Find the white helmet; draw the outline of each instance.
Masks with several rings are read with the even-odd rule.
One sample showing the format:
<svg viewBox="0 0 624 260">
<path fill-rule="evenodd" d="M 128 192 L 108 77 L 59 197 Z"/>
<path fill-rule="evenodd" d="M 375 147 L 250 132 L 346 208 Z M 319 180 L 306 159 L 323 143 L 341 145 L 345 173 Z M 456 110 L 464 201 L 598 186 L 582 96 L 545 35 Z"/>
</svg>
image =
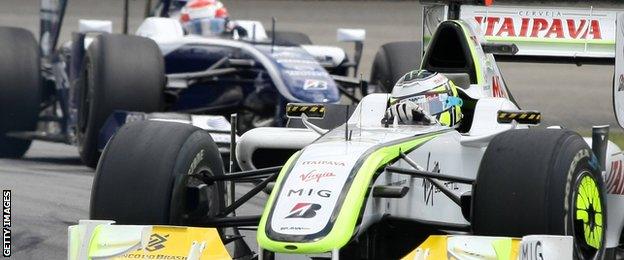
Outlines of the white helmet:
<svg viewBox="0 0 624 260">
<path fill-rule="evenodd" d="M 426 113 L 434 117 L 443 124 L 449 126 L 453 126 L 461 120 L 462 116 L 461 112 L 462 100 L 458 96 L 457 88 L 454 83 L 441 73 L 426 71 L 428 70 L 414 70 L 404 75 L 395 85 L 391 94 L 392 98 L 396 101 L 409 100 L 414 102 Z"/>
</svg>

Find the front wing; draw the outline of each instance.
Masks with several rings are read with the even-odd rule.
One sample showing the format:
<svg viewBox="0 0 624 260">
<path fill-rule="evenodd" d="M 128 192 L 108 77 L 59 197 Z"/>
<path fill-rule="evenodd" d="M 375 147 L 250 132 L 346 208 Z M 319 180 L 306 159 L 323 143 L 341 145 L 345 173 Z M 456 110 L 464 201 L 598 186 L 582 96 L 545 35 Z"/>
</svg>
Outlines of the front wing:
<svg viewBox="0 0 624 260">
<path fill-rule="evenodd" d="M 220 260 L 231 259 L 216 228 L 204 228 L 161 226 L 133 225 L 112 225 L 114 221 L 104 221 L 86 220 L 68 228 L 68 260 L 101 259 L 113 259 L 117 260 L 134 259 L 183 259 L 188 260 L 211 259 Z"/>
<path fill-rule="evenodd" d="M 408 260 L 450 259 L 459 260 L 494 259 L 501 260 L 532 259 L 552 260 L 561 259 L 573 259 L 573 238 L 569 236 L 534 235 L 526 236 L 521 238 L 499 237 L 473 236 L 461 235 L 435 235 L 430 237 L 417 248 L 401 259 Z"/>
</svg>

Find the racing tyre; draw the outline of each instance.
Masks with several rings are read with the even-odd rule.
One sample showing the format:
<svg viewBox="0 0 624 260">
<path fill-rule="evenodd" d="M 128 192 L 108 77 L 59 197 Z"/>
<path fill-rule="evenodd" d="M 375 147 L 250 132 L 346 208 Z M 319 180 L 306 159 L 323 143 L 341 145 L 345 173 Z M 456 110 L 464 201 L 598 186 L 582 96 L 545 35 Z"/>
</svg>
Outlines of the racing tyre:
<svg viewBox="0 0 624 260">
<path fill-rule="evenodd" d="M 278 45 L 311 45 L 313 44 L 311 40 L 308 35 L 300 32 L 288 31 L 277 31 L 276 29 L 275 34 L 275 44 Z M 268 32 L 267 32 L 270 38 L 272 36 L 272 32 L 270 31 Z"/>
<path fill-rule="evenodd" d="M 114 220 L 121 224 L 191 225 L 217 214 L 225 206 L 226 192 L 223 182 L 205 183 L 191 175 L 198 174 L 213 175 L 223 175 L 224 171 L 219 150 L 211 137 L 205 130 L 189 125 L 169 122 L 149 121 L 143 121 L 126 124 L 112 137 L 103 153 L 95 175 L 91 197 L 90 219 L 107 219 Z"/>
<path fill-rule="evenodd" d="M 606 204 L 602 178 L 597 159 L 583 139 L 577 134 L 569 130 L 547 129 L 525 129 L 507 131 L 495 137 L 490 143 L 483 157 L 473 189 L 472 213 L 471 222 L 474 234 L 481 235 L 520 237 L 531 234 L 568 235 L 574 237 L 574 251 L 575 259 L 602 259 L 605 249 Z"/>
<path fill-rule="evenodd" d="M 389 93 L 400 78 L 408 72 L 415 70 L 420 68 L 422 57 L 422 45 L 420 41 L 405 41 L 401 42 L 393 42 L 382 45 L 376 54 L 373 63 L 368 93 L 383 92 Z"/>
<path fill-rule="evenodd" d="M 6 133 L 21 131 L 36 131 L 41 95 L 42 83 L 40 75 L 40 56 L 38 45 L 32 33 L 25 29 L 9 27 L 0 27 L 0 151 L 0 158 L 18 158 L 24 156 L 32 141 L 7 137 Z"/>
<path fill-rule="evenodd" d="M 125 35 L 101 34 L 89 47 L 86 54 L 81 78 L 78 82 L 78 88 L 80 95 L 77 136 L 79 151 L 82 161 L 88 166 L 94 168 L 97 164 L 100 154 L 98 149 L 99 133 L 108 117 L 116 110 L 121 110 L 143 112 L 153 112 L 161 110 L 163 102 L 163 90 L 165 85 L 164 62 L 158 46 L 152 40 L 142 37 Z"/>
</svg>

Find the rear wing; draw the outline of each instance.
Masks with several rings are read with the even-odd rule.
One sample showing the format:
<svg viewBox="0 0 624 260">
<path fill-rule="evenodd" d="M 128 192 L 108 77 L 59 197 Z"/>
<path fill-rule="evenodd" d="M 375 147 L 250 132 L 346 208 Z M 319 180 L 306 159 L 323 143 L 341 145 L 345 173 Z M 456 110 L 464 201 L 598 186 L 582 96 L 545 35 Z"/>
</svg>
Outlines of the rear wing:
<svg viewBox="0 0 624 260">
<path fill-rule="evenodd" d="M 613 102 L 614 110 L 618 124 L 624 128 L 624 12 L 619 12 L 617 15 L 616 39 L 615 54 L 615 65 L 613 83 Z"/>
<path fill-rule="evenodd" d="M 617 13 L 624 10 L 624 6 L 616 1 L 595 1 L 581 5 L 567 2 L 567 6 L 561 6 L 561 2 L 557 3 L 542 1 L 522 1 L 498 0 L 492 6 L 477 5 L 472 1 L 461 6 L 459 18 L 468 22 L 479 28 L 482 35 L 488 42 L 497 43 L 512 43 L 518 45 L 519 51 L 516 55 L 524 56 L 600 58 L 615 58 L 616 23 Z M 440 22 L 447 19 L 449 6 L 441 1 L 420 0 L 423 4 L 423 19 L 422 38 L 425 49 L 431 36 Z"/>
<path fill-rule="evenodd" d="M 624 5 L 614 0 L 597 0 L 590 3 L 594 6 L 579 6 L 579 4 L 548 2 L 551 7 L 544 7 L 544 1 L 529 0 L 525 1 L 511 0 L 497 0 L 493 6 L 491 0 L 419 0 L 423 6 L 423 42 L 425 49 L 438 24 L 445 20 L 450 16 L 458 17 L 466 21 L 474 27 L 481 30 L 482 37 L 489 41 L 496 43 L 515 43 L 519 50 L 516 55 L 561 57 L 574 58 L 578 57 L 597 58 L 611 58 L 615 63 L 612 88 L 614 113 L 619 126 L 624 128 Z"/>
</svg>

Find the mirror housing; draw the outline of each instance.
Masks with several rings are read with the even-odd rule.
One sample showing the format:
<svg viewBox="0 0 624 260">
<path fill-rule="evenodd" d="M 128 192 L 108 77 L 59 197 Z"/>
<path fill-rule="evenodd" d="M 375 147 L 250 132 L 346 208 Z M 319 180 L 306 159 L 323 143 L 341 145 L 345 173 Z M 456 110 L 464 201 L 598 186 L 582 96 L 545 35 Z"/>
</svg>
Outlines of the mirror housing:
<svg viewBox="0 0 624 260">
<path fill-rule="evenodd" d="M 113 22 L 109 20 L 90 20 L 80 19 L 79 22 L 79 32 L 82 33 L 112 33 L 113 31 Z"/>
<path fill-rule="evenodd" d="M 337 41 L 340 42 L 362 42 L 365 40 L 366 36 L 366 30 L 362 29 L 349 29 L 341 28 L 337 30 Z"/>
</svg>

